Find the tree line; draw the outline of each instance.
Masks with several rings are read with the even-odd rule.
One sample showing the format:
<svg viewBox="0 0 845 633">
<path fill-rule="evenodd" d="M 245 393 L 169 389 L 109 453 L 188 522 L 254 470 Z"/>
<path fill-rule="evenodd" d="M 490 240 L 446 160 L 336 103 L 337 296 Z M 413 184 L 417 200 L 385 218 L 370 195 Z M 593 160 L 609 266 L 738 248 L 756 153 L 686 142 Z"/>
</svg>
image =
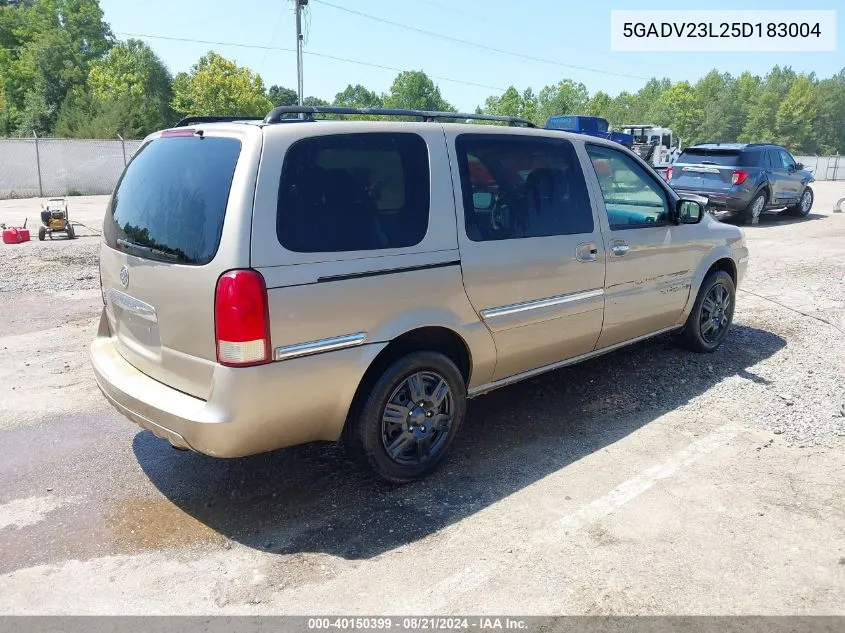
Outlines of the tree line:
<svg viewBox="0 0 845 633">
<path fill-rule="evenodd" d="M 187 71 L 173 75 L 149 45 L 139 40 L 116 41 L 97 0 L 0 0 L 0 135 L 105 138 L 141 138 L 149 132 L 169 126 L 185 115 L 263 116 L 274 106 L 296 104 L 297 92 L 282 86 L 266 87 L 260 75 L 210 50 Z M 746 72 L 738 76 L 713 70 L 696 83 L 652 78 L 637 92 L 622 92 L 615 97 L 601 91 L 590 94 L 585 84 L 566 79 L 539 89 L 510 87 L 477 107 L 475 112 L 522 117 L 542 126 L 550 115 L 580 112 L 605 117 L 614 126 L 651 123 L 671 128 L 687 144 L 705 141 L 778 142 L 798 153 L 845 153 L 845 69 L 826 79 L 776 66 L 763 77 Z M 350 84 L 330 102 L 310 95 L 305 104 L 457 111 L 442 96 L 438 86 L 422 71 L 399 72 L 387 93 L 379 93 L 359 84 Z"/>
</svg>

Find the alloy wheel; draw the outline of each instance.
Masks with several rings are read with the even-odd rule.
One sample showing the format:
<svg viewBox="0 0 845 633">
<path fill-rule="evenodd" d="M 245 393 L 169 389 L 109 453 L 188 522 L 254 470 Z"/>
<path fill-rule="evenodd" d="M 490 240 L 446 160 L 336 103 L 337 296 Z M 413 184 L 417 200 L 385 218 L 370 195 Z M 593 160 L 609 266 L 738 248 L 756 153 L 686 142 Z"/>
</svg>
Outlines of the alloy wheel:
<svg viewBox="0 0 845 633">
<path fill-rule="evenodd" d="M 805 189 L 801 199 L 801 207 L 802 213 L 807 214 L 810 209 L 812 201 L 811 192 Z"/>
<path fill-rule="evenodd" d="M 702 304 L 699 326 L 702 339 L 709 344 L 718 341 L 728 327 L 732 313 L 733 302 L 730 292 L 722 283 L 716 283 L 708 292 Z"/>
<path fill-rule="evenodd" d="M 453 411 L 453 400 L 450 388 L 444 377 L 433 371 L 421 371 L 408 376 L 393 390 L 384 409 L 382 417 L 382 441 L 387 453 L 393 461 L 399 464 L 421 464 L 437 455 L 445 446 L 447 437 L 451 428 Z"/>
</svg>

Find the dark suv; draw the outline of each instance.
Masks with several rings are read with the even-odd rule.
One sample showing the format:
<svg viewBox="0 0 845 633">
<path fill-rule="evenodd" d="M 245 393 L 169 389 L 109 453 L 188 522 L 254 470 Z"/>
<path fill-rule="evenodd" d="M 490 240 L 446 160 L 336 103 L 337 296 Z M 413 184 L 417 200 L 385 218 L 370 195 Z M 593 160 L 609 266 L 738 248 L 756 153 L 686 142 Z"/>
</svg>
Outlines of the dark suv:
<svg viewBox="0 0 845 633">
<path fill-rule="evenodd" d="M 814 178 L 801 163 L 797 163 L 789 152 L 781 146 L 771 144 L 705 143 L 686 148 L 667 171 L 666 177 L 672 187 L 681 194 L 690 193 L 706 196 L 709 200 L 708 207 L 714 210 L 726 210 L 737 214 L 742 221 L 755 224 L 764 208 L 785 208 L 789 214 L 806 217 L 813 205 L 813 191 L 808 185 Z"/>
</svg>

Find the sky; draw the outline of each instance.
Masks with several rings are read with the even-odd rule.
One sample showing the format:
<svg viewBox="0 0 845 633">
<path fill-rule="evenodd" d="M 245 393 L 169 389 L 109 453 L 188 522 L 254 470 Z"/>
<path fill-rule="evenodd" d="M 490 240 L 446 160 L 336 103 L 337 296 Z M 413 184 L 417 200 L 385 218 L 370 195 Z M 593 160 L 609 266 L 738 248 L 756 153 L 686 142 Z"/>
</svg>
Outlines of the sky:
<svg viewBox="0 0 845 633">
<path fill-rule="evenodd" d="M 534 0 L 311 0 L 305 14 L 304 94 L 330 100 L 349 83 L 359 83 L 376 92 L 386 92 L 399 70 L 423 70 L 437 82 L 444 98 L 459 110 L 470 111 L 510 85 L 538 90 L 566 78 L 585 83 L 591 94 L 599 90 L 615 95 L 622 91 L 635 92 L 652 76 L 694 82 L 714 68 L 736 74 L 747 70 L 763 76 L 773 65 L 789 65 L 797 72 L 815 72 L 819 78 L 829 77 L 845 67 L 845 10 L 837 16 L 837 51 L 809 53 L 614 53 L 610 51 L 610 9 L 682 9 L 677 3 L 654 2 Z M 186 70 L 211 48 L 260 74 L 268 87 L 274 83 L 296 89 L 295 26 L 292 0 L 241 0 L 237 3 L 223 0 L 100 0 L 106 18 L 119 40 L 134 36 L 147 41 L 174 74 Z M 831 0 L 733 0 L 709 0 L 706 9 L 838 9 L 841 3 Z M 342 7 L 430 32 L 549 61 L 534 61 L 485 50 L 369 19 L 337 8 Z M 246 44 L 256 48 L 165 39 L 161 37 Z M 292 50 L 267 50 L 259 47 L 283 48 Z M 352 59 L 365 64 L 328 58 Z"/>
</svg>

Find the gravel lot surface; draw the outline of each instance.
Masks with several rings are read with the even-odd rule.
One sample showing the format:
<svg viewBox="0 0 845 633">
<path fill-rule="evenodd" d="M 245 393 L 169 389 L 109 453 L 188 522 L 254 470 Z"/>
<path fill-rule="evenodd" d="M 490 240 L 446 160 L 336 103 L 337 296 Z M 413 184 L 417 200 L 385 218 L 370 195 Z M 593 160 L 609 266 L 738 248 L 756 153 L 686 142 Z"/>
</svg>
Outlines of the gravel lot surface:
<svg viewBox="0 0 845 633">
<path fill-rule="evenodd" d="M 176 450 L 126 421 L 106 405 L 92 380 L 86 357 L 101 306 L 96 267 L 97 237 L 0 247 L 0 500 L 0 613 L 260 613 L 785 614 L 845 614 L 845 214 L 833 214 L 833 203 L 845 195 L 844 183 L 815 183 L 816 205 L 806 220 L 768 214 L 746 231 L 752 262 L 738 296 L 734 325 L 724 345 L 712 356 L 681 352 L 665 336 L 474 399 L 450 461 L 425 482 L 402 487 L 381 486 L 349 464 L 337 446 L 311 445 L 245 459 L 222 461 Z M 107 197 L 69 199 L 77 220 L 98 229 Z M 38 201 L 0 201 L 0 222 L 15 224 L 37 217 Z"/>
</svg>

